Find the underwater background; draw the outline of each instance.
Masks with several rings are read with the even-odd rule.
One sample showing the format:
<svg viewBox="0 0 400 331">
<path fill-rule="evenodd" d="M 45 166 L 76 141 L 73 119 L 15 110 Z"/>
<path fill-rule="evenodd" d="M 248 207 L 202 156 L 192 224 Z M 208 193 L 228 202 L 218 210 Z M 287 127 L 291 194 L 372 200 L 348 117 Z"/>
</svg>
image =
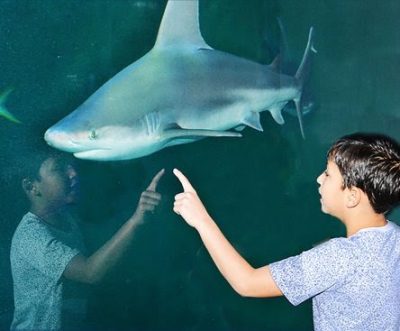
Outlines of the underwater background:
<svg viewBox="0 0 400 331">
<path fill-rule="evenodd" d="M 254 266 L 261 266 L 299 253 L 326 239 L 345 235 L 344 228 L 337 220 L 321 213 L 316 178 L 325 166 L 327 149 L 338 137 L 357 131 L 385 133 L 400 140 L 400 92 L 400 2 L 396 0 L 303 0 L 200 0 L 200 20 L 203 36 L 211 47 L 262 63 L 270 63 L 282 47 L 283 39 L 278 26 L 278 16 L 285 27 L 291 65 L 286 70 L 293 74 L 301 60 L 310 26 L 315 28 L 315 47 L 318 53 L 313 56 L 312 71 L 305 95 L 313 104 L 311 111 L 303 116 L 306 140 L 301 137 L 297 119 L 288 112 L 283 114 L 286 122 L 283 126 L 277 125 L 267 111 L 261 114 L 264 133 L 245 128 L 242 138 L 210 138 L 194 143 L 167 148 L 144 158 L 121 162 L 102 162 L 78 161 L 83 192 L 79 211 L 88 248 L 92 252 L 102 245 L 134 211 L 140 195 L 156 172 L 163 167 L 168 171 L 158 185 L 164 199 L 154 218 L 139 228 L 129 254 L 104 283 L 93 288 L 89 300 L 88 320 L 99 330 L 238 330 L 293 331 L 312 330 L 311 301 L 294 308 L 285 298 L 271 299 L 242 298 L 233 291 L 216 269 L 195 231 L 172 212 L 173 196 L 182 190 L 171 171 L 176 166 L 188 176 L 209 211 L 234 246 Z M 12 234 L 26 209 L 21 190 L 13 175 L 20 155 L 35 152 L 34 143 L 42 139 L 45 130 L 75 109 L 105 82 L 152 48 L 166 1 L 140 0 L 0 0 L 0 92 L 12 88 L 5 105 L 23 124 L 16 124 L 0 116 L 0 160 L 1 174 L 0 230 L 0 330 L 8 329 L 13 309 L 12 284 L 9 262 L 9 250 Z M 400 220 L 400 212 L 396 210 L 388 217 L 395 221 Z"/>
</svg>

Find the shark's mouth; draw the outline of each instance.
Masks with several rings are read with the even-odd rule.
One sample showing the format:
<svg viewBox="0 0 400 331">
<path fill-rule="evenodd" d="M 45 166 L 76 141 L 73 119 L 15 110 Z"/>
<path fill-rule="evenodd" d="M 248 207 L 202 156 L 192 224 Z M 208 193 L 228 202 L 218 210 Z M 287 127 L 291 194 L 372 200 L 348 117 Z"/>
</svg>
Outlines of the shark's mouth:
<svg viewBox="0 0 400 331">
<path fill-rule="evenodd" d="M 92 149 L 83 150 L 75 152 L 72 154 L 77 158 L 81 159 L 96 160 L 105 160 L 106 158 L 111 161 L 110 156 L 112 156 L 112 148 L 90 148 Z"/>
<path fill-rule="evenodd" d="M 51 146 L 58 149 L 68 152 L 76 154 L 94 153 L 113 149 L 106 146 L 99 147 L 94 144 L 82 142 L 67 136 L 69 135 L 61 131 L 62 132 L 57 132 L 53 133 L 46 132 L 45 137 L 46 142 Z"/>
<path fill-rule="evenodd" d="M 47 141 L 48 144 L 53 147 L 67 152 L 74 153 L 84 153 L 93 151 L 110 150 L 111 148 L 102 147 L 100 148 L 95 147 L 91 146 L 86 146 L 75 141 L 70 140 L 66 140 L 64 141 Z"/>
</svg>

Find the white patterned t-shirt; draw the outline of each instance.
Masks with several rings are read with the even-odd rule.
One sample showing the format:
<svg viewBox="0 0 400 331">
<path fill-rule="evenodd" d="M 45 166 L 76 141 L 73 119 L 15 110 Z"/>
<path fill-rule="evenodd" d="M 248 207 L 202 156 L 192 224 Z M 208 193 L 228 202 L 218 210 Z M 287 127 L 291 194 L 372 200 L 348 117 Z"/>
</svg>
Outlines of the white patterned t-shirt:
<svg viewBox="0 0 400 331">
<path fill-rule="evenodd" d="M 285 296 L 294 306 L 310 298 L 313 298 L 313 313 L 314 327 L 316 331 L 400 331 L 400 227 L 389 221 L 385 226 L 363 229 L 348 238 L 338 238 L 330 240 L 297 256 L 273 263 L 269 265 L 273 279 Z"/>
<path fill-rule="evenodd" d="M 14 314 L 10 330 L 43 330 L 50 331 L 79 329 L 82 325 L 86 312 L 86 296 L 85 287 L 78 283 L 67 280 L 62 276 L 65 268 L 75 255 L 85 252 L 82 236 L 77 224 L 73 219 L 67 219 L 63 230 L 56 228 L 44 222 L 32 213 L 28 212 L 22 219 L 13 236 L 10 255 L 12 276 L 14 285 Z"/>
</svg>

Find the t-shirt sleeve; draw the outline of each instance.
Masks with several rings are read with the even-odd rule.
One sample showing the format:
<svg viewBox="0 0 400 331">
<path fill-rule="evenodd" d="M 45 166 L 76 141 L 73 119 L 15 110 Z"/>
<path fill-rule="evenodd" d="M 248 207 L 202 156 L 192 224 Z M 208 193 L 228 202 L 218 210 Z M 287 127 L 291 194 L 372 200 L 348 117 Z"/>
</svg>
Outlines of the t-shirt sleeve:
<svg viewBox="0 0 400 331">
<path fill-rule="evenodd" d="M 66 267 L 73 257 L 80 253 L 78 249 L 69 247 L 61 240 L 49 229 L 45 226 L 37 222 L 32 222 L 19 232 L 18 240 L 16 249 L 20 258 L 46 276 L 56 280 L 60 279 Z"/>
<path fill-rule="evenodd" d="M 344 282 L 346 278 L 352 274 L 352 251 L 349 243 L 346 238 L 338 238 L 329 241 L 314 248 L 292 257 L 270 264 L 269 266 L 273 279 L 284 295 L 293 305 L 297 305 L 310 298 L 336 285 Z"/>
</svg>

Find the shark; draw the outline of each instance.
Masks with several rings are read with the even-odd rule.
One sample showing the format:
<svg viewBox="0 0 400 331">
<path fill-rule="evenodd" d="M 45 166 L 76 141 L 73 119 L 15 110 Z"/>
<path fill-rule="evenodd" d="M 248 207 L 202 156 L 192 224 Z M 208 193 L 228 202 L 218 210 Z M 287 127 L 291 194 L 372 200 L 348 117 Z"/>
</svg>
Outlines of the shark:
<svg viewBox="0 0 400 331">
<path fill-rule="evenodd" d="M 50 146 L 73 154 L 76 158 L 99 161 L 113 161 L 134 159 L 146 156 L 170 146 L 194 142 L 207 137 L 241 137 L 243 128 L 250 127 L 259 131 L 263 131 L 260 121 L 260 113 L 268 110 L 277 124 L 285 124 L 281 111 L 289 101 L 294 101 L 302 136 L 304 137 L 301 107 L 301 97 L 303 83 L 309 70 L 311 53 L 313 49 L 313 27 L 310 28 L 308 40 L 301 62 L 294 76 L 282 74 L 273 62 L 268 65 L 253 61 L 210 47 L 202 37 L 199 21 L 199 1 L 168 0 L 163 14 L 154 46 L 150 51 L 115 75 L 90 96 L 82 105 L 45 131 L 44 139 Z"/>
</svg>

